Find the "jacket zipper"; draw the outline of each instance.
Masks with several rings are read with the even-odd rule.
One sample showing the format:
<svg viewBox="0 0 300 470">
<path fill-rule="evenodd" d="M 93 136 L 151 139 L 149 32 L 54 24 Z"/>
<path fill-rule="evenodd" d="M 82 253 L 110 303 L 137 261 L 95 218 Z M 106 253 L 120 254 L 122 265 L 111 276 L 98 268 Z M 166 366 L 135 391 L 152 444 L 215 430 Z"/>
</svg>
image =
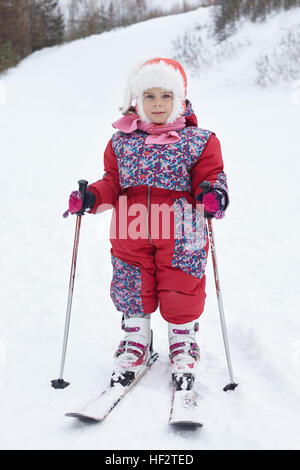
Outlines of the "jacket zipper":
<svg viewBox="0 0 300 470">
<path fill-rule="evenodd" d="M 148 185 L 147 196 L 147 232 L 148 238 L 151 244 L 153 245 L 150 235 L 149 224 L 149 220 L 150 202 L 150 191 L 151 187 L 152 186 Z M 142 148 L 142 153 L 144 152 L 144 148 L 145 144 L 144 142 Z"/>
<path fill-rule="evenodd" d="M 148 238 L 151 244 L 153 244 L 150 236 L 149 225 L 149 220 L 150 204 L 150 194 L 151 186 L 148 186 L 147 203 L 147 230 Z"/>
</svg>

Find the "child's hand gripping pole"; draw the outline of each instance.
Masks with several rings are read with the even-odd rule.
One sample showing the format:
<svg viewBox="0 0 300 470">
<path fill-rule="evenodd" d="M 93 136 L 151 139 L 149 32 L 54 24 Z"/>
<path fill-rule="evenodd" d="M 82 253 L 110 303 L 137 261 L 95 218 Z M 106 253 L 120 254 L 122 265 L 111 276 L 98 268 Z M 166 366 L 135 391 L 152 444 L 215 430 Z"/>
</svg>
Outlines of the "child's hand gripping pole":
<svg viewBox="0 0 300 470">
<path fill-rule="evenodd" d="M 80 209 L 76 214 L 76 224 L 74 241 L 69 285 L 67 307 L 65 322 L 63 345 L 62 352 L 60 372 L 59 378 L 51 381 L 52 387 L 58 389 L 62 389 L 66 388 L 69 384 L 69 382 L 64 381 L 63 376 L 66 354 L 68 339 L 70 322 L 72 302 L 74 287 L 77 257 L 80 231 L 82 215 L 84 215 L 84 210 Z M 84 202 L 86 190 L 88 183 L 85 179 L 78 181 L 80 195 L 81 193 L 82 201 Z"/>
<path fill-rule="evenodd" d="M 224 391 L 233 390 L 237 387 L 238 384 L 234 382 L 231 360 L 230 353 L 228 338 L 227 330 L 226 328 L 225 317 L 222 298 L 220 285 L 219 276 L 215 243 L 212 221 L 210 218 L 207 218 L 208 230 L 211 249 L 212 258 L 214 274 L 216 290 L 218 302 L 222 331 L 225 350 L 226 356 L 230 379 L 230 383 L 226 385 L 223 389 Z M 203 181 L 200 185 L 203 195 L 211 191 L 211 183 L 207 181 Z"/>
</svg>

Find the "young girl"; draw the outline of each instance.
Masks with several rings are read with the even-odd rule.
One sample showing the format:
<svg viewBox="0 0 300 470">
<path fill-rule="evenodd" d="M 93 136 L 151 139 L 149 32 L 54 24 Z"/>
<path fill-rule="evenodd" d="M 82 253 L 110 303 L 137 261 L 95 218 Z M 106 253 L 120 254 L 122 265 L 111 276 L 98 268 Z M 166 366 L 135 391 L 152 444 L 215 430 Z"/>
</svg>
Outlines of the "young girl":
<svg viewBox="0 0 300 470">
<path fill-rule="evenodd" d="M 99 212 L 114 207 L 114 215 L 111 227 L 111 255 L 113 270 L 111 286 L 111 296 L 117 310 L 123 313 L 122 328 L 126 334 L 115 354 L 115 365 L 112 383 L 117 382 L 125 385 L 140 373 L 150 357 L 151 335 L 150 323 L 151 315 L 159 307 L 161 315 L 167 321 L 172 375 L 174 381 L 186 376 L 192 384 L 194 380 L 195 366 L 199 358 L 199 349 L 196 339 L 199 318 L 204 309 L 205 297 L 205 269 L 209 245 L 205 223 L 200 228 L 203 215 L 197 206 L 196 201 L 202 202 L 205 217 L 222 218 L 228 205 L 228 193 L 219 141 L 214 132 L 197 127 L 197 119 L 186 96 L 187 92 L 187 79 L 183 68 L 177 61 L 164 58 L 153 58 L 137 66 L 129 78 L 122 110 L 123 117 L 112 124 L 116 130 L 108 144 L 104 154 L 104 175 L 102 179 L 88 186 L 84 202 L 77 191 L 73 192 L 69 201 L 69 212 L 75 213 L 82 209 L 91 213 Z M 211 184 L 211 191 L 203 195 L 200 185 L 204 180 Z"/>
</svg>

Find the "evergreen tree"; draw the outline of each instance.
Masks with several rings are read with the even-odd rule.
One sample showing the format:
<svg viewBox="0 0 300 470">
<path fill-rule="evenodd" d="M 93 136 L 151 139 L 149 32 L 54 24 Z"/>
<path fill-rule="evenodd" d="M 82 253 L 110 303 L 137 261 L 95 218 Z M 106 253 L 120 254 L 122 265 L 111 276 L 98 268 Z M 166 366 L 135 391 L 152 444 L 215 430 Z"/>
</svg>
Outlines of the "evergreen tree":
<svg viewBox="0 0 300 470">
<path fill-rule="evenodd" d="M 30 18 L 31 30 L 31 44 L 33 52 L 40 49 L 58 44 L 64 41 L 64 20 L 57 0 L 28 0 L 28 6 Z"/>
<path fill-rule="evenodd" d="M 15 65 L 19 62 L 20 58 L 20 56 L 14 51 L 12 47 L 11 42 L 6 42 L 2 44 L 0 42 L 0 72 L 1 72 Z"/>
<path fill-rule="evenodd" d="M 269 9 L 270 13 L 272 11 L 278 11 L 282 9 L 283 4 L 283 0 L 270 0 L 270 4 Z"/>
<path fill-rule="evenodd" d="M 271 12 L 283 9 L 287 10 L 293 7 L 300 6 L 300 0 L 219 0 L 216 6 L 215 6 L 213 18 L 214 18 L 215 32 L 218 40 L 221 41 L 225 39 L 236 30 L 236 23 L 239 19 L 244 17 L 249 19 L 254 22 L 259 21 L 264 21 Z"/>
<path fill-rule="evenodd" d="M 235 30 L 235 23 L 239 16 L 239 11 L 240 5 L 237 0 L 220 0 L 219 3 L 215 9 L 214 19 L 215 25 L 215 33 L 219 42 L 225 39 L 232 34 Z"/>
<path fill-rule="evenodd" d="M 295 6 L 299 5 L 299 1 L 291 0 L 283 0 L 283 7 L 286 11 L 287 10 Z"/>
<path fill-rule="evenodd" d="M 30 24 L 27 12 L 27 4 L 26 0 L 0 0 L 0 47 L 1 53 L 0 66 L 0 70 L 3 70 L 11 65 L 15 65 L 19 60 L 27 55 L 31 52 L 30 39 Z"/>
</svg>

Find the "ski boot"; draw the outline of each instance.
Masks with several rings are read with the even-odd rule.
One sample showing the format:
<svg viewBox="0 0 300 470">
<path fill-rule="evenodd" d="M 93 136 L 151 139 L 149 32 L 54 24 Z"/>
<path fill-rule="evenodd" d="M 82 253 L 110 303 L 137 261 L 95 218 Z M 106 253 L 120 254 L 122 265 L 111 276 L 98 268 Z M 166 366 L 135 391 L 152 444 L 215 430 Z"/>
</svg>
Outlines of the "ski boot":
<svg viewBox="0 0 300 470">
<path fill-rule="evenodd" d="M 176 391 L 177 390 L 192 390 L 195 378 L 195 372 L 197 363 L 200 357 L 200 352 L 196 340 L 196 335 L 199 325 L 197 321 L 193 321 L 181 325 L 168 323 L 168 330 L 172 376 L 172 380 Z"/>
<path fill-rule="evenodd" d="M 138 317 L 127 317 L 123 316 L 122 323 L 122 328 L 125 333 L 125 337 L 121 342 L 114 356 L 114 370 L 111 379 L 111 387 L 118 383 L 124 386 L 128 386 L 130 384 L 144 372 L 147 368 L 152 357 L 152 332 L 150 328 L 150 316 Z"/>
</svg>

